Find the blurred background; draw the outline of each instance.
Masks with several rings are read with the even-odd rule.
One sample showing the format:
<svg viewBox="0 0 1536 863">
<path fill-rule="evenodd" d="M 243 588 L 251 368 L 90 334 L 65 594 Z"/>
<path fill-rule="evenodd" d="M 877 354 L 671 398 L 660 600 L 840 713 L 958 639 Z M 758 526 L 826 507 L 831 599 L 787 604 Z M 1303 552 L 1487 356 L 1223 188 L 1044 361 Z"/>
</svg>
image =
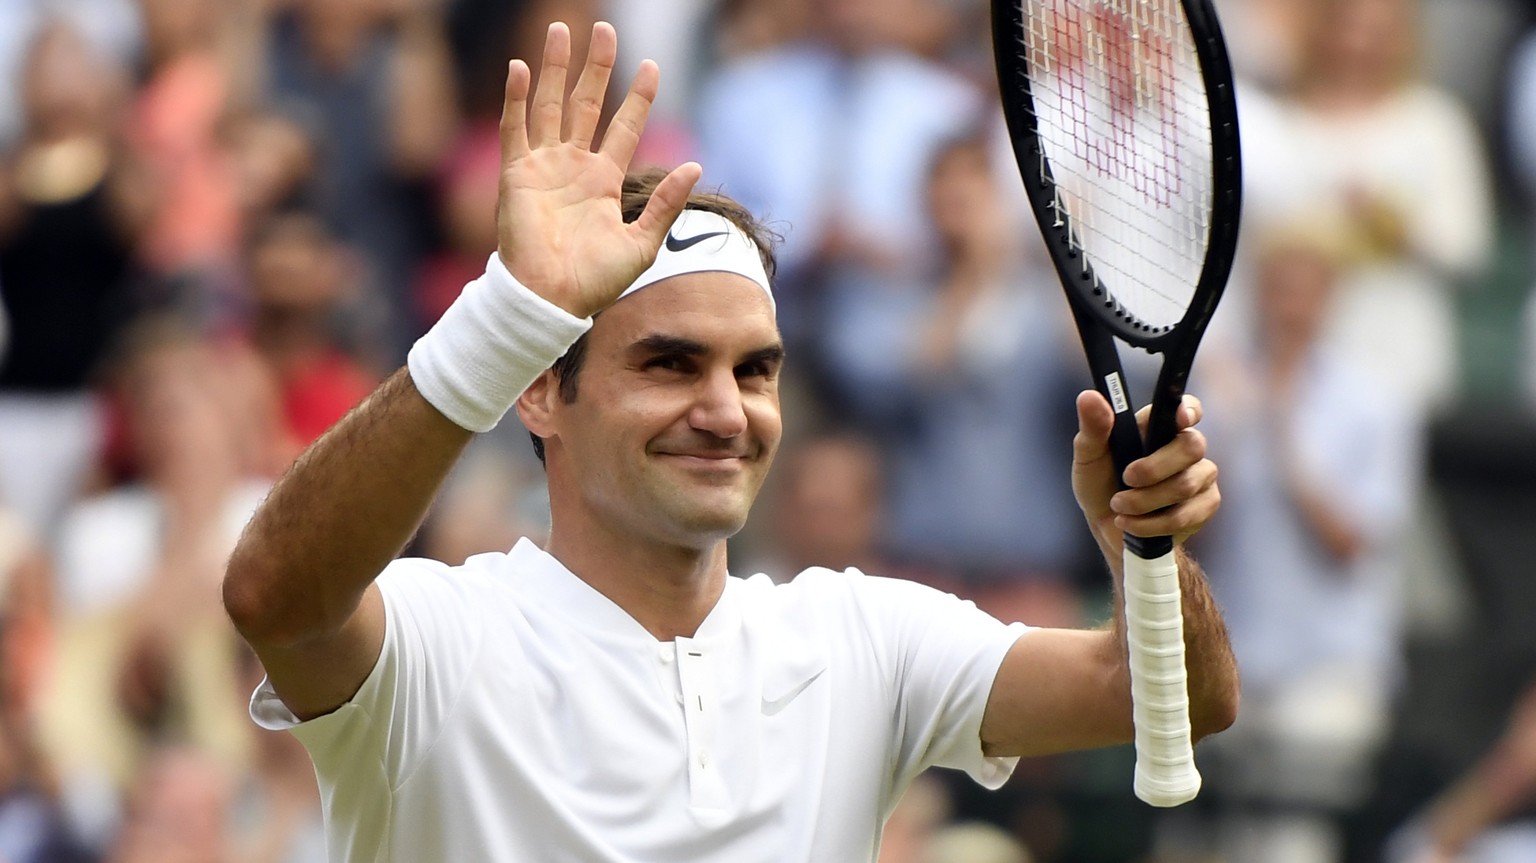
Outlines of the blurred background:
<svg viewBox="0 0 1536 863">
<path fill-rule="evenodd" d="M 1057 284 L 1037 245 L 999 115 L 982 0 L 0 0 L 0 862 L 305 863 L 324 860 L 317 794 L 306 754 L 286 735 L 258 733 L 244 709 L 260 671 L 225 620 L 217 594 L 224 559 L 253 508 L 285 465 L 395 367 L 494 251 L 499 101 L 508 57 L 536 60 L 549 21 L 569 21 L 580 48 L 594 19 L 617 24 L 625 75 L 645 56 L 660 62 L 663 88 L 637 162 L 705 165 L 705 183 L 745 202 L 783 235 L 778 296 L 791 361 L 785 385 L 786 447 L 751 528 L 732 547 L 733 571 L 787 578 L 812 563 L 916 578 L 968 597 L 999 616 L 1044 625 L 1092 625 L 1107 618 L 1108 582 L 1067 485 L 1074 395 L 1087 381 Z M 1226 612 L 1245 676 L 1244 711 L 1236 727 L 1198 749 L 1207 784 L 1197 803 L 1160 813 L 1131 798 L 1128 749 L 1026 761 L 1003 792 L 987 795 L 938 771 L 922 778 L 889 822 L 882 863 L 1101 861 L 1500 863 L 1536 860 L 1536 579 L 1524 551 L 1536 525 L 1536 12 L 1526 0 L 1218 0 L 1239 75 L 1248 192 L 1240 263 L 1195 376 L 1227 504 L 1195 545 Z M 454 562 L 544 531 L 547 503 L 526 436 L 512 417 L 473 445 L 410 551 Z"/>
</svg>

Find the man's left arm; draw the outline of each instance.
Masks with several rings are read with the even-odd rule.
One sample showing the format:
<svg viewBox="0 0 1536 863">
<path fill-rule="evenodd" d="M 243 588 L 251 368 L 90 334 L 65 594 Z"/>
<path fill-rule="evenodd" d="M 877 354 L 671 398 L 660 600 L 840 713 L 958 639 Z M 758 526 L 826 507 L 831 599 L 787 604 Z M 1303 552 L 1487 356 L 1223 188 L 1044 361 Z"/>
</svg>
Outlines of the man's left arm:
<svg viewBox="0 0 1536 863">
<path fill-rule="evenodd" d="M 983 748 L 987 755 L 1040 755 L 1126 743 L 1133 739 L 1129 670 L 1123 610 L 1123 534 L 1175 536 L 1178 548 L 1192 730 L 1196 739 L 1228 727 L 1235 719 L 1239 696 L 1238 675 L 1226 629 L 1199 565 L 1182 549 L 1182 542 L 1202 527 L 1220 506 L 1216 466 L 1205 457 L 1205 437 L 1194 427 L 1201 415 L 1199 401 L 1187 396 L 1179 417 L 1180 432 L 1171 443 L 1126 468 L 1126 489 L 1120 489 L 1107 443 L 1114 415 L 1100 394 L 1088 391 L 1078 398 L 1079 432 L 1074 441 L 1073 487 L 1088 524 L 1113 574 L 1115 612 L 1112 624 L 1099 630 L 1039 629 L 1022 636 L 1007 653 L 992 687 L 981 728 Z"/>
</svg>

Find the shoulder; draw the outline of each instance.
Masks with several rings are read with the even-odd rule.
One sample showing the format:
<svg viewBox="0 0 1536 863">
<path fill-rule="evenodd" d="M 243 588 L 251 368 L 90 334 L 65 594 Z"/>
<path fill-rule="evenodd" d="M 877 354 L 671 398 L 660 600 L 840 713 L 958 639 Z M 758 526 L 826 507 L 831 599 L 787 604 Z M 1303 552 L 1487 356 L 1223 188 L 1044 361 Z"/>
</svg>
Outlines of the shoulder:
<svg viewBox="0 0 1536 863">
<path fill-rule="evenodd" d="M 931 609 L 948 602 L 961 602 L 955 596 L 921 583 L 906 579 L 868 574 L 855 567 L 839 570 L 821 567 L 812 567 L 804 570 L 787 583 L 775 584 L 765 576 L 755 576 L 747 581 L 747 589 L 757 591 L 757 595 L 781 605 L 809 607 L 823 611 L 838 609 L 865 614 L 892 613 L 907 610 Z"/>
<path fill-rule="evenodd" d="M 1404 87 L 1389 104 L 1388 112 L 1400 122 L 1421 127 L 1426 131 L 1472 135 L 1476 134 L 1477 125 L 1470 110 L 1449 92 L 1437 87 L 1422 83 Z"/>
</svg>

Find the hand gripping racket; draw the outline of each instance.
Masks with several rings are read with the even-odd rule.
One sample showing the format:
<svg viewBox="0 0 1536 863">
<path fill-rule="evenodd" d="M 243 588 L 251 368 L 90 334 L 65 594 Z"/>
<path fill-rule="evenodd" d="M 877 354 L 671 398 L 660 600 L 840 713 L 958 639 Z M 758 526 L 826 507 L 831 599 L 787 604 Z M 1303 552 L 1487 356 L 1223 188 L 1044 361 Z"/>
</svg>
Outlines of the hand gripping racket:
<svg viewBox="0 0 1536 863">
<path fill-rule="evenodd" d="M 1238 128 L 1230 64 L 1210 0 L 993 0 L 992 24 L 1001 95 L 1010 136 L 1031 205 L 1072 309 L 1095 383 L 1116 412 L 1110 445 L 1118 470 L 1174 439 L 1177 412 L 1197 346 L 1230 273 L 1238 228 L 1241 188 Z M 1178 571 L 1171 538 L 1125 536 L 1124 591 L 1135 727 L 1137 797 L 1155 806 L 1178 806 L 1197 795 L 1201 780 L 1193 761 Z M 1153 393 L 1145 443 L 1138 430 L 1115 340 L 1164 357 Z"/>
</svg>

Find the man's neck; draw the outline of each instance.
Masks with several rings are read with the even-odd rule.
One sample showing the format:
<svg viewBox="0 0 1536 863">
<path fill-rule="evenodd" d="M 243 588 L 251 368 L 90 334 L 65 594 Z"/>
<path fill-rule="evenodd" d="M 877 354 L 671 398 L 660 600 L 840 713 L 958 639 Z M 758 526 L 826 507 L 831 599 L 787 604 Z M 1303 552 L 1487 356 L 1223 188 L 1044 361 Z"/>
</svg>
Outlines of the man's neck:
<svg viewBox="0 0 1536 863">
<path fill-rule="evenodd" d="M 721 540 L 705 551 L 656 541 L 645 541 L 597 525 L 590 529 L 575 529 L 575 525 L 563 525 L 556 519 L 544 550 L 577 576 L 621 608 L 660 641 L 671 641 L 679 637 L 692 637 L 723 594 L 727 572 L 725 540 Z"/>
</svg>

